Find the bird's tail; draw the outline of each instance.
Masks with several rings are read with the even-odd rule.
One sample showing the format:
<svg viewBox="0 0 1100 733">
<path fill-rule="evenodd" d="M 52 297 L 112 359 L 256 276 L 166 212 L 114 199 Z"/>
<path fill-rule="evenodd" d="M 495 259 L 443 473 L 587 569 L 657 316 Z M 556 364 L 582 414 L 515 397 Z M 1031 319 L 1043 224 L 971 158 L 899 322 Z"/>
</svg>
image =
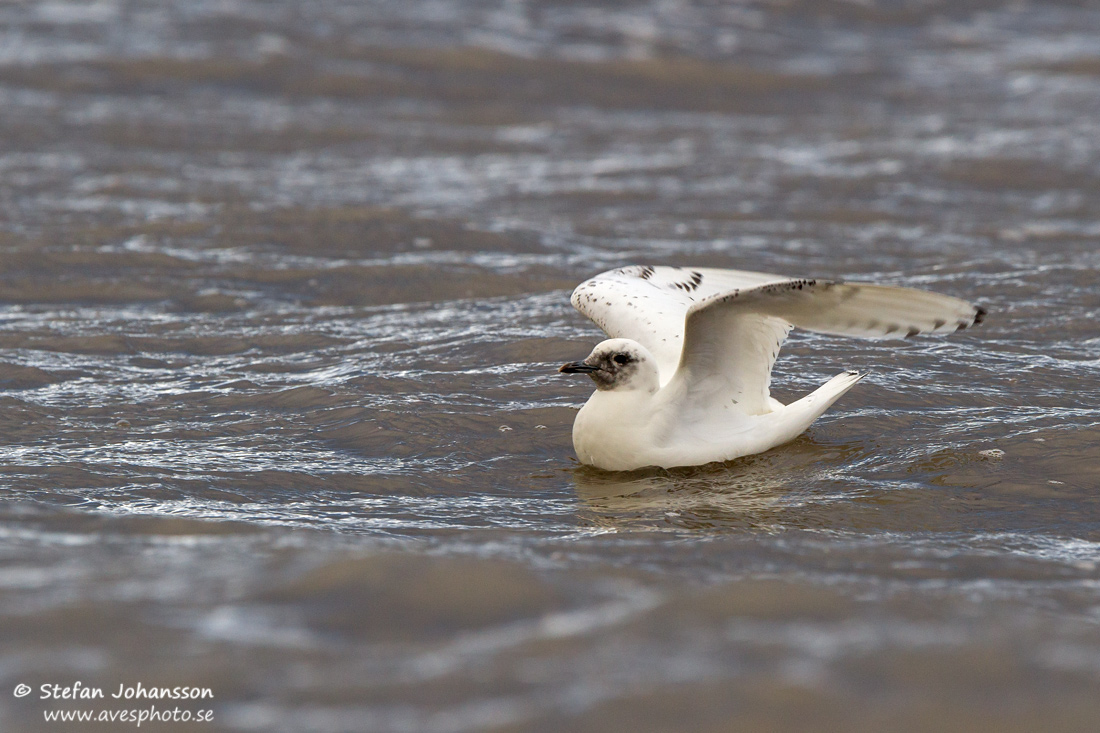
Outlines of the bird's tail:
<svg viewBox="0 0 1100 733">
<path fill-rule="evenodd" d="M 858 383 L 868 373 L 849 370 L 834 377 L 810 394 L 786 406 L 782 412 L 782 417 L 785 424 L 785 431 L 790 433 L 790 439 L 796 437 L 827 410 L 835 401 Z"/>
</svg>

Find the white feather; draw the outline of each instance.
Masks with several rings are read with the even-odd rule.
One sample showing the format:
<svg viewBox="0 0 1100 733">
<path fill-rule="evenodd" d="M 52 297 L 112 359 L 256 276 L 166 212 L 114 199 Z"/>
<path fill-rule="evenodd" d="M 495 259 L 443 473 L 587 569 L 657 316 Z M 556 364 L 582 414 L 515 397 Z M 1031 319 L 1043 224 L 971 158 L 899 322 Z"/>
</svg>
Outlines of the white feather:
<svg viewBox="0 0 1100 733">
<path fill-rule="evenodd" d="M 667 383 L 679 363 L 686 315 L 689 308 L 700 300 L 769 282 L 780 282 L 788 279 L 783 276 L 735 270 L 634 265 L 602 273 L 580 284 L 572 293 L 571 302 L 576 309 L 590 319 L 611 338 L 630 338 L 642 344 L 658 359 L 662 384 Z"/>
</svg>

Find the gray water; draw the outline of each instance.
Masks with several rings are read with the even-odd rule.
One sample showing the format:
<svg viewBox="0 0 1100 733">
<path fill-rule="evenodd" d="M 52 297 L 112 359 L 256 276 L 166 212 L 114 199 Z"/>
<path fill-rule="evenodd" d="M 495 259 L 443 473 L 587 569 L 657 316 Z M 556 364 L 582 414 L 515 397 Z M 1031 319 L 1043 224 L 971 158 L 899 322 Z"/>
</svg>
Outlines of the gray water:
<svg viewBox="0 0 1100 733">
<path fill-rule="evenodd" d="M 721 730 L 1096 730 L 1100 676 L 1100 248 L 1100 12 L 1070 3 L 680 3 L 105 0 L 3 4 L 0 13 L 0 725 L 6 730 L 129 729 L 127 725 L 46 722 L 49 710 L 140 708 L 152 702 L 39 700 L 39 685 L 210 687 L 214 701 L 153 701 L 162 708 L 213 709 L 213 722 L 142 724 L 141 729 L 250 731 Z M 606 474 L 575 463 L 569 426 L 592 386 L 556 374 L 559 363 L 583 357 L 602 335 L 568 305 L 569 290 L 592 273 L 630 263 L 712 266 L 908 285 L 978 301 L 990 310 L 983 326 L 947 337 L 871 343 L 794 332 L 777 363 L 774 392 L 786 402 L 849 366 L 873 372 L 804 436 L 764 455 L 693 469 Z"/>
</svg>

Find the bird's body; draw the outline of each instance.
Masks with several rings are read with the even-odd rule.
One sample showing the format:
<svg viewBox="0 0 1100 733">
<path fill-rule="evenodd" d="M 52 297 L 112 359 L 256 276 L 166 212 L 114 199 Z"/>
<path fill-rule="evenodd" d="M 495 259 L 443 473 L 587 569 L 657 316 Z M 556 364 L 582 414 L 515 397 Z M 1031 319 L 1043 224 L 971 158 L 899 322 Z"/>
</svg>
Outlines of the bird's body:
<svg viewBox="0 0 1100 733">
<path fill-rule="evenodd" d="M 800 434 L 836 400 L 863 377 L 859 373 L 846 372 L 831 380 L 813 393 L 794 403 L 761 414 L 747 415 L 731 405 L 719 406 L 709 414 L 687 419 L 679 410 L 686 400 L 679 390 L 662 390 L 650 396 L 634 392 L 596 391 L 578 413 L 573 428 L 573 443 L 580 462 L 608 470 L 631 470 L 646 466 L 687 466 L 727 460 L 762 452 L 793 439 Z"/>
<path fill-rule="evenodd" d="M 588 373 L 598 388 L 577 416 L 573 430 L 574 447 L 581 462 L 608 470 L 630 470 L 647 466 L 675 467 L 723 461 L 764 451 L 795 438 L 863 376 L 855 372 L 843 372 L 812 393 L 786 406 L 769 396 L 770 371 L 783 340 L 793 325 L 821 332 L 875 338 L 905 337 L 919 333 L 954 331 L 980 321 L 984 311 L 956 298 L 903 288 L 797 279 L 745 271 L 634 266 L 603 273 L 581 284 L 573 293 L 572 304 L 613 338 L 598 344 L 586 360 L 565 365 L 560 371 Z"/>
</svg>

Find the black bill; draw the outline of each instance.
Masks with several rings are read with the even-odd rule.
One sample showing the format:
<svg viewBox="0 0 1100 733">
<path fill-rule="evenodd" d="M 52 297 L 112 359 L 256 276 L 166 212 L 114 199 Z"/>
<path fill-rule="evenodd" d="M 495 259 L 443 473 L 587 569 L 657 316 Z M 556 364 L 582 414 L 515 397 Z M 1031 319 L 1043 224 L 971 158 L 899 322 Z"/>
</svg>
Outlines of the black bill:
<svg viewBox="0 0 1100 733">
<path fill-rule="evenodd" d="M 571 362 L 563 365 L 558 369 L 559 373 L 564 373 L 568 374 L 577 373 L 582 373 L 586 374 L 599 371 L 598 367 L 592 366 L 583 362 Z"/>
</svg>

